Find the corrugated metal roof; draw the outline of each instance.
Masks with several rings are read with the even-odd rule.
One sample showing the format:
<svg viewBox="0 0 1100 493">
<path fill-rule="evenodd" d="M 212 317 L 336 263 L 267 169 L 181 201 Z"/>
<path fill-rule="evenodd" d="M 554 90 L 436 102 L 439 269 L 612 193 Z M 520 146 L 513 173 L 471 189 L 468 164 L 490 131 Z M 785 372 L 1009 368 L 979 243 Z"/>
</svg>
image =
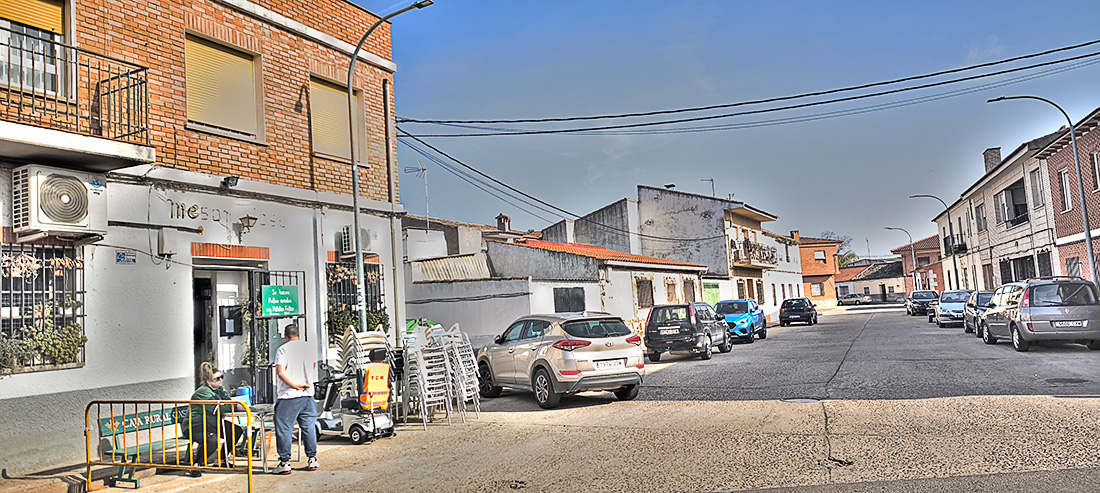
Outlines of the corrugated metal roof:
<svg viewBox="0 0 1100 493">
<path fill-rule="evenodd" d="M 413 281 L 446 281 L 484 279 L 490 278 L 490 274 L 484 254 L 480 253 L 444 257 L 415 261 L 411 262 Z"/>
<path fill-rule="evenodd" d="M 528 240 L 524 242 L 516 242 L 514 245 L 573 254 L 603 260 L 629 262 L 648 264 L 670 265 L 689 267 L 707 268 L 705 265 L 689 263 L 631 254 L 608 249 L 604 247 L 567 243 L 558 243 L 535 240 Z"/>
</svg>

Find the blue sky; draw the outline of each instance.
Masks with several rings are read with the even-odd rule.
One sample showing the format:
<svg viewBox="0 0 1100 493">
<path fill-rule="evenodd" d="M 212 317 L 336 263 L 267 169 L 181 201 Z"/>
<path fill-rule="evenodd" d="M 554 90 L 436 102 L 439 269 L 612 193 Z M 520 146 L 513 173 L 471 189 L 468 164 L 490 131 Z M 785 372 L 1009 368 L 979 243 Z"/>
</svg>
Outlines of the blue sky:
<svg viewBox="0 0 1100 493">
<path fill-rule="evenodd" d="M 884 2 L 612 1 L 525 1 L 437 0 L 435 5 L 397 17 L 393 27 L 397 116 L 420 119 L 504 119 L 562 117 L 673 109 L 793 95 L 922 74 L 1023 55 L 1100 39 L 1100 7 L 1093 1 Z M 809 236 L 828 230 L 853 237 L 856 253 L 880 255 L 908 241 L 903 233 L 883 230 L 884 225 L 908 229 L 916 239 L 936 233 L 931 220 L 942 207 L 931 199 L 908 199 L 909 194 L 935 194 L 950 203 L 983 174 L 983 150 L 1000 146 L 1005 156 L 1021 143 L 1057 129 L 1065 120 L 1054 108 L 1030 100 L 985 104 L 993 96 L 1026 94 L 1043 96 L 1061 104 L 1075 121 L 1100 105 L 1100 63 L 1007 86 L 909 106 L 816 121 L 711 132 L 644 135 L 552 135 L 425 139 L 428 143 L 513 186 L 570 211 L 583 214 L 625 197 L 636 198 L 636 185 L 677 184 L 677 190 L 709 194 L 712 177 L 719 197 L 730 195 L 781 217 L 764 227 L 783 234 L 794 228 Z M 427 166 L 431 216 L 489 224 L 500 211 L 512 216 L 514 229 L 540 229 L 550 224 L 476 189 L 401 144 L 397 156 L 402 167 Z M 863 107 L 978 85 L 979 81 L 849 103 L 705 122 L 689 126 L 746 122 Z M 412 174 L 401 175 L 401 197 L 409 213 L 424 214 L 424 181 Z M 389 1 L 358 0 L 364 7 L 383 15 L 406 4 Z M 403 124 L 414 135 L 455 132 L 438 126 Z M 1098 45 L 1070 52 L 1069 56 L 1100 50 Z M 558 128 L 575 125 L 564 123 L 523 128 Z M 645 121 L 634 119 L 593 122 L 611 124 Z"/>
</svg>

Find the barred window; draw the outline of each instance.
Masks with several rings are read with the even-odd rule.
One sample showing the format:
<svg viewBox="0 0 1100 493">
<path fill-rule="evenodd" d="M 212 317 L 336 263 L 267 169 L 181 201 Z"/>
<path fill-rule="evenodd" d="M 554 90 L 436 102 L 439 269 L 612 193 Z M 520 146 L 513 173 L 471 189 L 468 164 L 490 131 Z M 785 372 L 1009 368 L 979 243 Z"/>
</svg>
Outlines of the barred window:
<svg viewBox="0 0 1100 493">
<path fill-rule="evenodd" d="M 84 297 L 84 266 L 83 249 L 70 246 L 19 244 L 0 244 L 0 345 L 0 373 L 19 373 L 81 367 L 85 362 Z"/>
</svg>

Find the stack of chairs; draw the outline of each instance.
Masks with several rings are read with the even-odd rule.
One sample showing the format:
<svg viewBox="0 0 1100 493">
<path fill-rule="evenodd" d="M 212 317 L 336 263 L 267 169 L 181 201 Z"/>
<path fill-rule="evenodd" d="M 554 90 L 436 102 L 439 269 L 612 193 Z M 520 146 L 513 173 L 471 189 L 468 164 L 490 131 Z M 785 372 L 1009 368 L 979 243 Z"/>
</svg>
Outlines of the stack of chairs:
<svg viewBox="0 0 1100 493">
<path fill-rule="evenodd" d="M 471 406 L 477 417 L 480 417 L 480 404 L 478 366 L 468 335 L 460 330 L 459 326 L 457 322 L 439 336 L 449 358 L 453 373 L 454 395 L 456 399 L 456 405 L 464 423 L 468 411 Z"/>
<path fill-rule="evenodd" d="M 442 327 L 435 325 L 426 329 L 418 328 L 414 340 L 410 341 L 406 356 L 406 365 L 412 364 L 405 372 L 408 383 L 408 393 L 412 398 L 406 416 L 415 410 L 419 414 L 425 429 L 428 422 L 433 420 L 438 413 L 444 413 L 449 424 L 451 423 L 453 394 L 452 371 L 445 347 L 441 344 L 440 333 Z"/>
<path fill-rule="evenodd" d="M 393 368 L 392 353 L 385 333 L 379 331 L 355 332 L 348 330 L 340 341 L 339 354 L 339 368 L 346 375 L 352 375 L 363 376 L 366 368 L 371 362 L 369 355 L 372 350 L 380 348 L 386 350 L 387 362 Z M 341 399 L 348 398 L 357 399 L 362 387 L 362 378 L 348 378 L 342 384 L 340 390 Z"/>
</svg>

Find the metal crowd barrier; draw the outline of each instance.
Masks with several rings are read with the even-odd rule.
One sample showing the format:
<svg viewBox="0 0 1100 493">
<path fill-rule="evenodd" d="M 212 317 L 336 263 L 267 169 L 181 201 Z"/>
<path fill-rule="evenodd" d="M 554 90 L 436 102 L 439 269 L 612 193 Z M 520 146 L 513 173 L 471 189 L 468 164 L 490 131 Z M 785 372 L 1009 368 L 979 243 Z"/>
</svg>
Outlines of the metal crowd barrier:
<svg viewBox="0 0 1100 493">
<path fill-rule="evenodd" d="M 134 469 L 147 467 L 196 471 L 217 471 L 246 473 L 248 477 L 248 492 L 253 491 L 253 452 L 252 413 L 249 404 L 237 400 L 223 401 L 162 400 L 152 401 L 104 400 L 90 402 L 86 408 L 85 417 L 86 426 L 87 486 L 91 491 L 91 469 L 93 465 L 119 466 L 118 475 L 107 482 L 111 487 L 119 483 L 128 483 L 134 487 L 140 487 L 140 479 L 133 479 Z M 226 423 L 241 424 L 243 418 L 244 439 L 247 447 L 242 465 L 237 454 L 235 428 L 222 425 Z M 204 410 L 210 410 L 218 416 L 217 423 L 210 423 Z M 209 449 L 204 442 L 213 433 L 215 447 Z M 197 448 L 208 457 L 194 457 Z M 96 449 L 93 451 L 93 434 L 97 437 Z M 192 410 L 201 412 L 201 416 L 193 416 Z M 190 430 L 194 430 L 197 434 L 193 438 Z"/>
</svg>

